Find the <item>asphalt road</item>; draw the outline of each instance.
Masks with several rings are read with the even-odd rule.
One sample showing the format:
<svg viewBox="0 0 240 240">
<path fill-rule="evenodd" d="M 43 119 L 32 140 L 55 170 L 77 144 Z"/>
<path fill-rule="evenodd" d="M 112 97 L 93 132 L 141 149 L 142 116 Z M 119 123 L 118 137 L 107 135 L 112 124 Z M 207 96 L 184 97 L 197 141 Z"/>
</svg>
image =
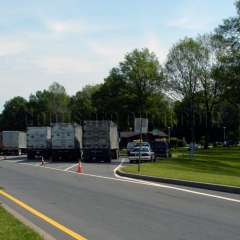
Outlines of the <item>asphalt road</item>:
<svg viewBox="0 0 240 240">
<path fill-rule="evenodd" d="M 91 240 L 134 240 L 139 239 L 188 240 L 223 239 L 240 240 L 240 203 L 192 193 L 154 186 L 146 185 L 114 179 L 113 170 L 119 162 L 114 164 L 84 164 L 86 176 L 63 170 L 75 171 L 76 166 L 62 163 L 47 164 L 45 168 L 40 166 L 39 162 L 30 162 L 31 165 L 21 164 L 26 163 L 25 159 L 15 159 L 11 161 L 0 160 L 0 185 L 9 193 L 67 227 Z M 27 212 L 5 198 L 0 196 L 0 201 L 6 203 L 30 220 L 58 239 L 74 239 Z M 220 192 L 200 191 L 206 193 L 214 194 L 235 199 L 240 199 L 239 195 L 218 193 Z"/>
</svg>

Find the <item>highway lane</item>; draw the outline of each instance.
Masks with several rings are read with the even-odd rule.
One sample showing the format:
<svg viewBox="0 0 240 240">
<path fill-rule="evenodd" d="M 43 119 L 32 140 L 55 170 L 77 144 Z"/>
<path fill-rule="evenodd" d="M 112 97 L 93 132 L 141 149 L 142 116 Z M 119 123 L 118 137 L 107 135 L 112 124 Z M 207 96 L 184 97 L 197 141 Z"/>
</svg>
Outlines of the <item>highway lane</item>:
<svg viewBox="0 0 240 240">
<path fill-rule="evenodd" d="M 85 175 L 79 175 L 68 172 L 57 171 L 49 169 L 0 161 L 0 185 L 5 188 L 7 192 L 11 194 L 64 225 L 86 237 L 88 239 L 111 239 L 115 240 L 146 239 L 215 239 L 226 239 L 239 240 L 240 224 L 240 204 L 219 199 L 182 192 L 171 189 L 165 189 L 152 186 L 146 186 L 128 182 L 116 181 L 112 179 L 98 178 Z M 2 197 L 0 197 L 1 201 L 6 202 L 18 211 L 58 239 L 72 239 L 58 230 L 52 227 L 11 203 Z M 111 172 L 114 166 L 103 165 L 96 165 L 86 166 L 88 173 L 94 174 Z M 228 197 L 237 198 L 239 199 L 239 195 L 235 195 L 227 194 Z"/>
</svg>

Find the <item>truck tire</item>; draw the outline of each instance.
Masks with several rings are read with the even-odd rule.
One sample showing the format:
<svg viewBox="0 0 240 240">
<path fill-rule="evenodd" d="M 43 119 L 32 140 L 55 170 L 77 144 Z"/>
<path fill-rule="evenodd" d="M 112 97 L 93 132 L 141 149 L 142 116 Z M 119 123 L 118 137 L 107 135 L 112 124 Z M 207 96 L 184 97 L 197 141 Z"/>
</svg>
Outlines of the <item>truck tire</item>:
<svg viewBox="0 0 240 240">
<path fill-rule="evenodd" d="M 32 160 L 36 158 L 35 157 L 34 153 L 30 152 L 27 153 L 27 158 L 28 160 Z"/>
<path fill-rule="evenodd" d="M 107 156 L 106 157 L 104 161 L 106 163 L 111 163 L 112 158 L 112 154 L 111 153 Z"/>
<path fill-rule="evenodd" d="M 29 160 L 33 159 L 31 157 L 31 154 L 29 153 L 27 153 L 27 159 Z"/>
<path fill-rule="evenodd" d="M 58 160 L 58 158 L 56 154 L 54 153 L 52 153 L 52 162 L 54 162 Z"/>
<path fill-rule="evenodd" d="M 21 149 L 18 149 L 16 153 L 17 153 L 17 156 L 21 156 L 22 152 Z"/>
</svg>

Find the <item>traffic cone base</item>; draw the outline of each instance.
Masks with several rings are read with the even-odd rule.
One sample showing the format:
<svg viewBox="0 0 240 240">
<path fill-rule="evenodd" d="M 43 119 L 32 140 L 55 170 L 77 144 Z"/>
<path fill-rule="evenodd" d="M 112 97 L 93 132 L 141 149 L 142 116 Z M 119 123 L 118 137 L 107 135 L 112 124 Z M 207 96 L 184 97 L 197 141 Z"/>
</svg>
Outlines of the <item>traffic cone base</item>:
<svg viewBox="0 0 240 240">
<path fill-rule="evenodd" d="M 45 166 L 45 162 L 43 157 L 42 156 L 41 162 L 41 166 Z"/>
<path fill-rule="evenodd" d="M 77 171 L 79 173 L 83 173 L 83 167 L 81 161 L 78 162 Z"/>
</svg>

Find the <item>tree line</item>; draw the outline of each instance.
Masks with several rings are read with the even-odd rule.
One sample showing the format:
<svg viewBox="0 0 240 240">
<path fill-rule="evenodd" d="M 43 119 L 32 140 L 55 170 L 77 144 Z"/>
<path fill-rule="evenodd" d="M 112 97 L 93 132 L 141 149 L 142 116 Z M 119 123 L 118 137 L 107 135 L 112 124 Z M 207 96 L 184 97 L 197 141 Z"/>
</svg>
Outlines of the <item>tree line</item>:
<svg viewBox="0 0 240 240">
<path fill-rule="evenodd" d="M 29 125 L 44 125 L 59 121 L 67 121 L 80 123 L 84 120 L 91 119 L 110 119 L 116 122 L 121 130 L 132 130 L 135 117 L 145 117 L 149 119 L 149 128 L 167 130 L 170 126 L 172 134 L 180 138 L 184 138 L 190 142 L 204 142 L 207 149 L 209 142 L 225 140 L 223 130 L 227 132 L 227 140 L 238 140 L 240 136 L 240 33 L 240 0 L 236 2 L 237 15 L 223 21 L 213 32 L 193 38 L 186 37 L 173 45 L 168 54 L 165 65 L 160 64 L 155 53 L 151 52 L 146 48 L 142 49 L 136 49 L 125 55 L 124 60 L 112 69 L 102 84 L 92 86 L 87 85 L 73 96 L 68 95 L 64 87 L 55 82 L 48 89 L 31 94 L 29 98 L 15 97 L 6 102 L 0 117 L 0 130 L 24 130 Z"/>
</svg>

